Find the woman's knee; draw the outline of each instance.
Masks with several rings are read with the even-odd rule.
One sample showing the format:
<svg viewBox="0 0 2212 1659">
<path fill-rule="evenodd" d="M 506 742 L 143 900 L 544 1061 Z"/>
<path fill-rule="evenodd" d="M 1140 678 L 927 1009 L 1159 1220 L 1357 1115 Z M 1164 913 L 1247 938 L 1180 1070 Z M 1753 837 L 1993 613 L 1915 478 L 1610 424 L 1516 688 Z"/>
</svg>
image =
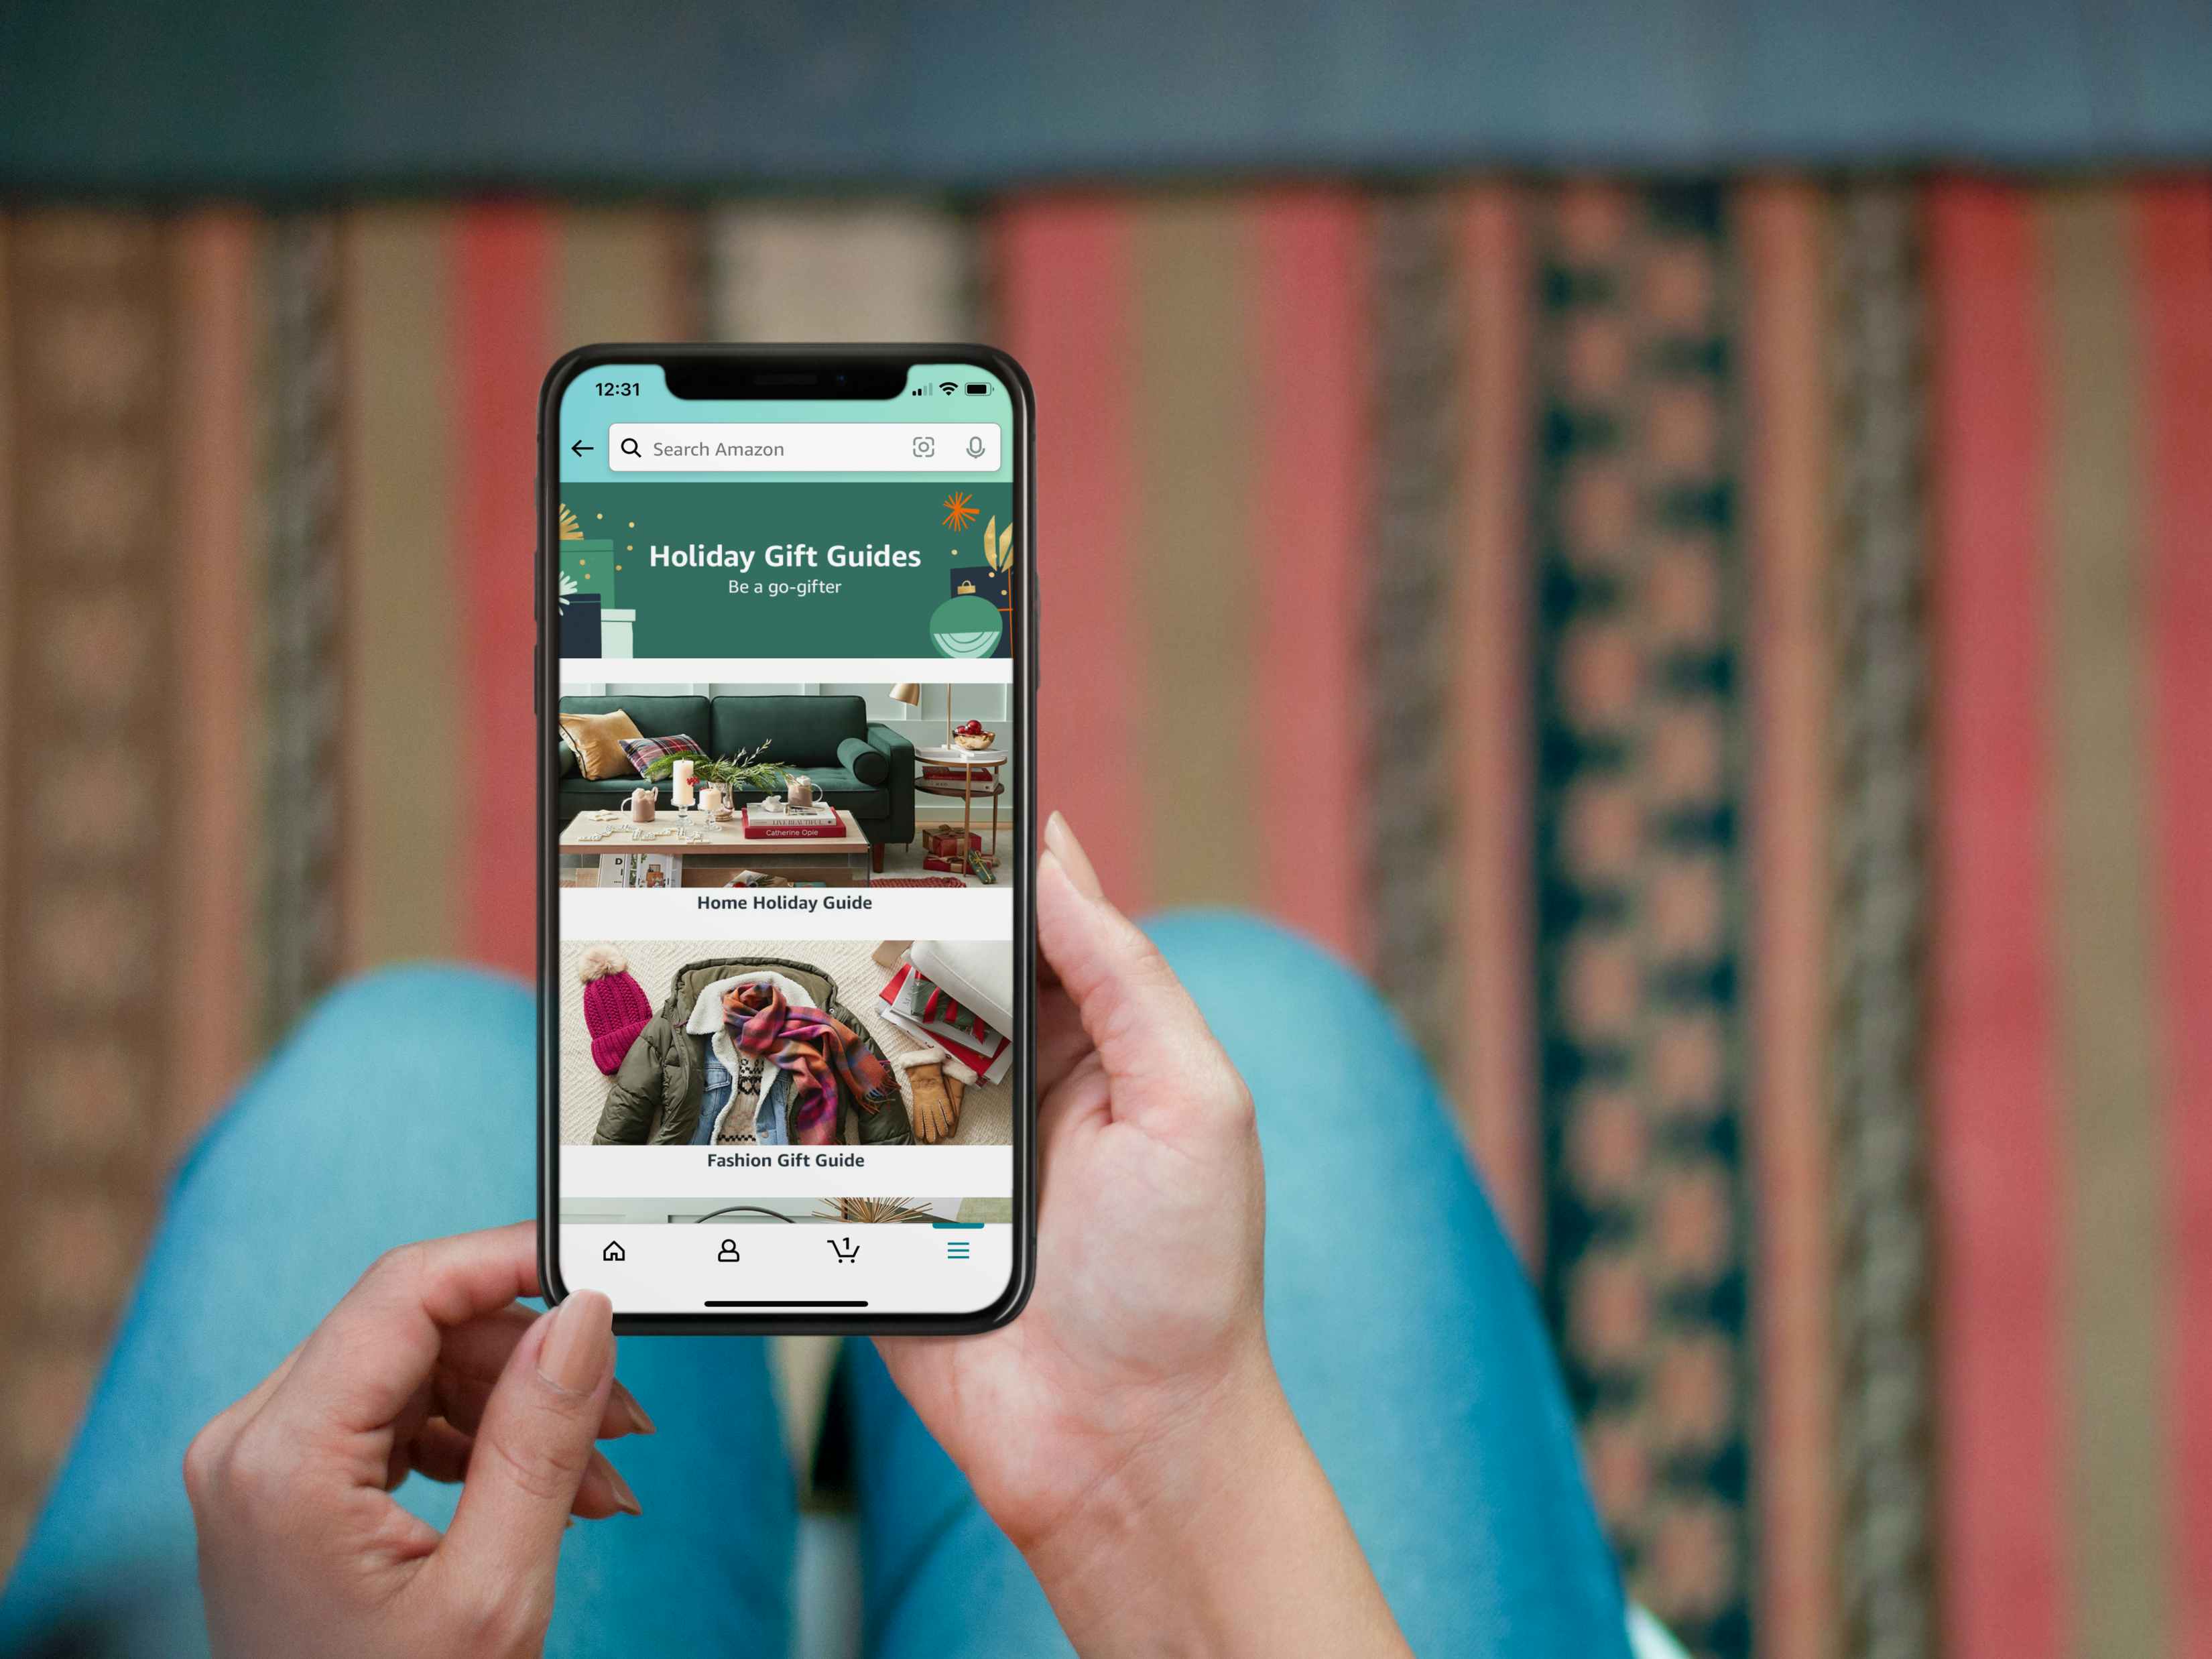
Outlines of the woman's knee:
<svg viewBox="0 0 2212 1659">
<path fill-rule="evenodd" d="M 375 972 L 336 988 L 304 1018 L 216 1119 L 178 1176 L 178 1198 L 212 1187 L 253 1191 L 284 1209 L 319 1192 L 337 1204 L 373 1195 L 378 1202 L 442 1218 L 493 1208 L 486 1221 L 528 1213 L 534 1141 L 534 1002 L 525 987 L 477 969 L 411 965 Z"/>
</svg>

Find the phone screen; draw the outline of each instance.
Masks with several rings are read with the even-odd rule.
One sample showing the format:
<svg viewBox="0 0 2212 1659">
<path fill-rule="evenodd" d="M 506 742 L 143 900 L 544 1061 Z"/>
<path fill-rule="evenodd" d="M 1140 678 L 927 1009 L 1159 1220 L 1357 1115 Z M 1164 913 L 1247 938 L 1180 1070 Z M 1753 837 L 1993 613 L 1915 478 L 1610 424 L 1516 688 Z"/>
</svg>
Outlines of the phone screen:
<svg viewBox="0 0 2212 1659">
<path fill-rule="evenodd" d="M 1025 1284 L 1029 1155 L 1028 1003 L 1029 674 L 1026 389 L 1009 364 L 811 356 L 604 362 L 586 352 L 548 382 L 544 580 L 558 669 L 539 674 L 548 761 L 544 1172 L 556 1282 L 605 1291 L 624 1316 L 869 1325 L 989 1320 Z"/>
</svg>

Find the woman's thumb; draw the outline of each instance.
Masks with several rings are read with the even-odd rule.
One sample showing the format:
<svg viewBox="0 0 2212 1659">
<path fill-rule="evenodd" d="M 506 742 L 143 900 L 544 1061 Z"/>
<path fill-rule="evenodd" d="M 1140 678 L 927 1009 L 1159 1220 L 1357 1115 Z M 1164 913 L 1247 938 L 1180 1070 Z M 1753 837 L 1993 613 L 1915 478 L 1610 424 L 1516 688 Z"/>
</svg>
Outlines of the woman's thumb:
<svg viewBox="0 0 2212 1659">
<path fill-rule="evenodd" d="M 482 1575 L 507 1594 L 541 1600 L 550 1616 L 556 1553 L 580 1484 L 590 1464 L 615 1372 L 611 1302 L 598 1291 L 578 1291 L 539 1319 L 517 1346 L 483 1411 L 461 1499 L 441 1553 L 469 1575 Z"/>
</svg>

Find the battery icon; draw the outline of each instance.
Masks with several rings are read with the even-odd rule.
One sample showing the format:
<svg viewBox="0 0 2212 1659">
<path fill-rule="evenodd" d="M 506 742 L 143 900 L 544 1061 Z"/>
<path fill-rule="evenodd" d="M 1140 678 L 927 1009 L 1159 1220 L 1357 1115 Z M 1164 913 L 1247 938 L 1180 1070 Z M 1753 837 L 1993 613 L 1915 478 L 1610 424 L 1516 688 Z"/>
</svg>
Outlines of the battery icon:
<svg viewBox="0 0 2212 1659">
<path fill-rule="evenodd" d="M 970 396 L 987 395 L 990 390 L 988 383 L 967 383 L 965 386 L 966 394 Z"/>
</svg>

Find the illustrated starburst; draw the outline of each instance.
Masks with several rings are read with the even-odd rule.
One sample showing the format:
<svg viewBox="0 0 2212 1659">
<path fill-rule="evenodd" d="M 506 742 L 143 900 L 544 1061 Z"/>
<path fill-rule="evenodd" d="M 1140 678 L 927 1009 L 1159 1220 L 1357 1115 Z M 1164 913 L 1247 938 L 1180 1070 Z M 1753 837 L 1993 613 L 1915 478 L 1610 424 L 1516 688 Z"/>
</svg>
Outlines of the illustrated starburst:
<svg viewBox="0 0 2212 1659">
<path fill-rule="evenodd" d="M 980 512 L 973 504 L 971 497 L 967 492 L 956 492 L 947 497 L 944 504 L 946 512 L 942 524 L 957 532 L 965 531 Z"/>
</svg>

